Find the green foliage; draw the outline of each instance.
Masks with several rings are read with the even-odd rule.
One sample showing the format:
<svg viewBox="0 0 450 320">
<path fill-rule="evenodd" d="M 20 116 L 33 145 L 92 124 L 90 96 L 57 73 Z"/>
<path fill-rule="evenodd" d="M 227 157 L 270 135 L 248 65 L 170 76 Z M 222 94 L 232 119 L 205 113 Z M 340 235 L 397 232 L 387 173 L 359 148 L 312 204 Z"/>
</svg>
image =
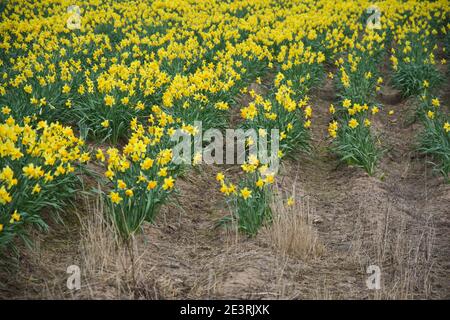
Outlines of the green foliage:
<svg viewBox="0 0 450 320">
<path fill-rule="evenodd" d="M 374 174 L 377 162 L 381 154 L 380 150 L 376 145 L 375 140 L 368 127 L 359 124 L 358 127 L 352 129 L 347 124 L 343 124 L 338 130 L 337 138 L 333 142 L 332 150 L 340 157 L 341 161 L 345 162 L 351 165 L 355 165 L 363 168 L 370 175 Z"/>
<path fill-rule="evenodd" d="M 256 235 L 261 227 L 266 223 L 270 223 L 272 218 L 272 212 L 270 207 L 270 203 L 272 195 L 271 184 L 266 182 L 261 182 L 264 180 L 258 172 L 252 172 L 254 173 L 247 174 L 245 178 L 241 180 L 238 186 L 239 192 L 235 191 L 231 193 L 231 197 L 229 197 L 227 201 L 232 211 L 232 219 L 226 218 L 224 222 L 236 221 L 239 230 L 251 237 Z M 259 186 L 255 183 L 259 180 L 263 185 Z M 248 198 L 244 193 L 249 191 Z"/>
</svg>

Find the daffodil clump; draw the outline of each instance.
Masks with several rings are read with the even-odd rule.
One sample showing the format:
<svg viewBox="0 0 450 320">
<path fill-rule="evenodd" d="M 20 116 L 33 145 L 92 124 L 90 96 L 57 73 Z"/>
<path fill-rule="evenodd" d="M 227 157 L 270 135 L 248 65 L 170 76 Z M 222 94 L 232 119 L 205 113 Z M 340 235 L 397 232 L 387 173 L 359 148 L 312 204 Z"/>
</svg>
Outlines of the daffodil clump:
<svg viewBox="0 0 450 320">
<path fill-rule="evenodd" d="M 272 142 L 272 129 L 278 130 L 279 138 L 279 156 L 286 154 L 292 154 L 299 151 L 309 151 L 309 129 L 311 125 L 312 112 L 312 108 L 309 103 L 309 98 L 305 95 L 302 99 L 296 100 L 294 97 L 295 91 L 286 84 L 281 84 L 284 78 L 283 74 L 279 73 L 275 80 L 275 88 L 269 92 L 266 99 L 252 90 L 249 95 L 254 99 L 246 106 L 241 108 L 240 113 L 243 120 L 242 127 L 245 129 L 254 129 L 260 139 L 266 139 L 270 145 Z M 253 140 L 249 137 L 245 143 L 249 146 L 259 142 Z"/>
<path fill-rule="evenodd" d="M 72 129 L 57 123 L 51 123 L 25 118 L 22 125 L 18 124 L 14 118 L 10 116 L 0 122 L 0 250 L 8 247 L 17 235 L 27 240 L 27 226 L 33 225 L 45 230 L 46 224 L 41 214 L 44 207 L 49 212 L 49 216 L 54 218 L 70 201 L 76 192 L 79 180 L 76 176 L 78 165 L 89 160 L 89 154 L 83 151 L 84 142 L 75 135 Z"/>
<path fill-rule="evenodd" d="M 414 24 L 405 24 L 402 31 L 397 31 L 394 37 L 396 45 L 391 51 L 390 61 L 393 72 L 393 84 L 401 91 L 404 96 L 420 95 L 423 90 L 431 90 L 437 87 L 443 79 L 436 66 L 439 63 L 446 63 L 445 59 L 438 62 L 436 56 L 437 45 L 436 30 L 430 30 L 427 20 L 420 20 Z M 446 32 L 446 27 L 442 25 L 442 30 Z"/>
<path fill-rule="evenodd" d="M 330 104 L 329 111 L 333 120 L 329 123 L 328 130 L 329 136 L 333 139 L 332 144 L 332 150 L 339 156 L 341 160 L 349 164 L 359 166 L 365 169 L 368 174 L 373 175 L 380 153 L 379 146 L 376 145 L 374 134 L 371 130 L 371 126 L 373 119 L 380 109 L 376 103 L 370 106 L 366 103 L 361 104 L 353 102 L 349 99 L 345 99 L 336 107 Z"/>
<path fill-rule="evenodd" d="M 266 151 L 274 144 L 278 144 L 277 154 L 266 155 L 270 158 L 276 157 L 278 162 L 285 156 L 293 156 L 300 151 L 310 152 L 310 129 L 313 110 L 309 102 L 309 98 L 307 94 L 312 87 L 320 81 L 324 73 L 322 64 L 326 56 L 320 51 L 314 51 L 311 46 L 305 47 L 300 37 L 290 47 L 281 46 L 274 64 L 279 71 L 275 77 L 274 84 L 265 97 L 252 90 L 248 92 L 253 100 L 246 106 L 240 108 L 240 114 L 243 121 L 241 126 L 245 129 L 253 129 L 259 140 L 254 142 L 251 136 L 246 139 L 246 146 L 250 149 L 255 143 L 261 148 L 260 139 L 268 143 Z M 238 187 L 226 182 L 222 174 L 217 175 L 217 179 L 221 184 L 221 192 L 227 195 L 234 217 L 237 222 L 239 229 L 250 236 L 256 235 L 260 227 L 271 220 L 270 200 L 272 196 L 272 186 L 274 182 L 276 173 L 270 171 L 266 165 L 261 165 L 258 158 L 250 155 L 247 162 L 241 166 L 245 176 L 240 181 Z M 317 38 L 317 34 L 309 33 L 306 41 L 312 41 Z"/>
<path fill-rule="evenodd" d="M 384 43 L 386 40 L 386 32 L 382 32 L 374 30 L 368 29 L 362 35 L 361 41 L 355 43 L 354 47 L 350 48 L 348 52 L 334 62 L 339 71 L 335 80 L 338 91 L 338 96 L 342 99 L 349 99 L 358 103 L 371 102 L 375 97 L 376 93 L 379 89 L 384 80 L 380 77 L 378 67 L 384 55 Z"/>
<path fill-rule="evenodd" d="M 326 59 L 326 54 L 321 51 L 329 52 L 328 55 L 332 57 L 332 51 L 322 44 L 326 43 L 323 34 L 319 34 L 314 30 L 310 30 L 307 35 L 300 33 L 289 46 L 283 45 L 276 56 L 275 63 L 281 73 L 282 79 L 279 74 L 277 82 L 286 82 L 287 85 L 292 88 L 295 99 L 299 99 L 307 94 L 313 87 L 322 82 L 324 75 L 324 63 Z"/>
<path fill-rule="evenodd" d="M 403 26 L 398 26 L 394 32 L 395 48 L 391 49 L 390 61 L 393 73 L 393 84 L 406 96 L 412 96 L 418 99 L 416 115 L 425 127 L 419 135 L 419 151 L 432 156 L 432 160 L 437 170 L 441 172 L 447 181 L 450 168 L 450 134 L 448 109 L 443 108 L 437 94 L 438 89 L 443 84 L 444 76 L 438 71 L 438 65 L 447 65 L 447 58 L 437 59 L 438 45 L 439 41 L 449 41 L 448 33 L 450 24 L 440 23 L 441 19 L 445 19 L 445 12 L 434 12 L 432 22 L 424 18 L 407 21 Z M 443 46 L 442 51 L 446 55 L 447 47 Z"/>
<path fill-rule="evenodd" d="M 427 90 L 424 90 L 419 102 L 419 106 L 418 110 L 419 118 L 425 127 L 419 135 L 419 151 L 425 154 L 431 155 L 436 170 L 442 173 L 445 179 L 449 182 L 450 162 L 450 119 L 442 108 L 439 98 L 431 96 Z"/>
<path fill-rule="evenodd" d="M 270 172 L 267 165 L 262 165 L 257 158 L 250 156 L 247 162 L 241 165 L 244 176 L 237 185 L 227 179 L 223 173 L 218 173 L 216 179 L 220 184 L 220 190 L 226 197 L 233 214 L 231 218 L 226 218 L 224 222 L 236 221 L 239 230 L 250 236 L 256 235 L 263 224 L 271 221 L 272 215 L 270 207 L 271 195 L 271 188 L 275 181 L 275 173 Z"/>
<path fill-rule="evenodd" d="M 329 123 L 328 130 L 329 136 L 333 139 L 332 150 L 339 156 L 341 160 L 349 164 L 359 166 L 365 169 L 368 174 L 373 175 L 377 161 L 380 155 L 379 147 L 376 144 L 371 128 L 372 119 L 379 109 L 376 105 L 371 107 L 366 104 L 353 103 L 346 99 L 339 108 L 342 112 L 343 116 L 337 118 Z M 335 107 L 331 105 L 330 110 L 335 114 Z"/>
<path fill-rule="evenodd" d="M 350 164 L 362 167 L 371 175 L 373 174 L 380 154 L 379 146 L 376 145 L 374 134 L 371 129 L 372 117 L 381 110 L 375 99 L 376 92 L 380 90 L 383 80 L 379 75 L 378 66 L 383 56 L 386 32 L 367 29 L 362 35 L 361 41 L 351 46 L 348 53 L 336 60 L 335 64 L 338 68 L 338 72 L 335 78 L 339 101 L 337 108 L 333 105 L 328 109 L 333 119 L 329 124 L 328 132 L 333 141 L 333 151 L 344 161 Z"/>
<path fill-rule="evenodd" d="M 152 125 L 154 121 L 150 119 L 151 124 L 145 126 L 134 119 L 131 124 L 132 135 L 122 150 L 110 147 L 106 151 L 98 149 L 95 156 L 98 161 L 104 164 L 105 169 L 104 175 L 109 180 L 110 191 L 105 194 L 106 200 L 109 205 L 108 214 L 122 239 L 127 242 L 135 233 L 140 231 L 144 221 L 153 222 L 156 215 L 161 205 L 165 203 L 169 194 L 174 190 L 176 177 L 182 167 L 173 163 L 173 142 L 169 139 L 174 130 L 173 126 L 174 120 L 168 115 L 167 127 Z M 158 119 L 165 117 L 165 113 L 159 113 Z"/>
</svg>

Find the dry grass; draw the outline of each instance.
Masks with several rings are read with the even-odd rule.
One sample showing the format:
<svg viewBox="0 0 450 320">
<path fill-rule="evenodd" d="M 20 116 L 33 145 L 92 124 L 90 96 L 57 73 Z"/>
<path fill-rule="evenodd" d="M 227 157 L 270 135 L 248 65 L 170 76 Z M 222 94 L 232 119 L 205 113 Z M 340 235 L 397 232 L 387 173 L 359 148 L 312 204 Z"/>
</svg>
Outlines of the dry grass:
<svg viewBox="0 0 450 320">
<path fill-rule="evenodd" d="M 275 249 L 284 256 L 287 255 L 298 258 L 304 259 L 315 258 L 319 256 L 323 253 L 324 249 L 323 245 L 319 242 L 317 233 L 312 224 L 312 219 L 310 203 L 308 197 L 300 199 L 296 197 L 295 184 L 290 195 L 295 202 L 288 206 L 286 198 L 280 190 L 276 190 L 271 206 L 273 214 L 273 222 L 265 231 Z"/>
<path fill-rule="evenodd" d="M 428 298 L 431 294 L 430 274 L 433 267 L 433 246 L 435 238 L 435 230 L 430 216 L 417 218 L 407 216 L 397 217 L 392 214 L 391 206 L 387 205 L 381 212 L 370 214 L 370 210 L 361 209 L 361 216 L 356 220 L 355 239 L 353 243 L 353 253 L 361 268 L 364 272 L 368 265 L 378 265 L 381 269 L 381 290 L 371 290 L 370 299 L 413 299 L 419 297 Z"/>
<path fill-rule="evenodd" d="M 86 217 L 86 214 L 80 215 L 81 235 L 81 240 L 80 242 L 84 268 L 87 273 L 91 275 L 104 274 L 110 268 L 112 260 L 116 258 L 117 239 L 112 226 L 106 222 L 103 209 L 103 202 L 100 196 L 92 200 L 85 198 L 86 209 L 89 213 Z"/>
<path fill-rule="evenodd" d="M 146 287 L 145 283 L 148 283 L 148 273 L 149 266 L 145 266 L 147 270 L 143 267 L 143 262 L 142 257 L 145 253 L 138 245 L 139 241 L 134 238 L 132 251 L 134 255 L 134 279 L 129 250 L 119 242 L 113 226 L 106 219 L 102 198 L 98 196 L 92 199 L 84 198 L 85 203 L 84 214 L 79 213 L 80 225 L 80 242 L 81 268 L 83 275 L 82 291 L 89 299 L 106 298 L 117 298 L 126 299 L 141 298 L 144 291 L 146 297 L 150 293 L 156 293 L 155 289 Z"/>
</svg>

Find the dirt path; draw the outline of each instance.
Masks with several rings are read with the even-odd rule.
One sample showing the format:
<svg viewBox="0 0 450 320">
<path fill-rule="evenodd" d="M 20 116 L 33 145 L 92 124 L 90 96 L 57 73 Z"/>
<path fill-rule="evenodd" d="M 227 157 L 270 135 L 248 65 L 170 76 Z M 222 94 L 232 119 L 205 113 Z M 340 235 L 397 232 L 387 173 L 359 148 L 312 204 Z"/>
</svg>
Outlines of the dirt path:
<svg viewBox="0 0 450 320">
<path fill-rule="evenodd" d="M 448 280 L 450 255 L 448 238 L 449 232 L 449 214 L 447 205 L 450 199 L 450 190 L 439 175 L 433 174 L 424 157 L 419 157 L 414 150 L 415 138 L 421 129 L 418 124 L 408 126 L 404 125 L 409 115 L 410 101 L 406 101 L 393 105 L 386 104 L 383 112 L 374 125 L 383 144 L 388 150 L 382 159 L 376 177 L 370 177 L 359 169 L 340 166 L 336 160 L 327 152 L 324 134 L 330 118 L 326 113 L 330 100 L 330 95 L 322 92 L 333 90 L 329 79 L 322 88 L 318 91 L 313 100 L 316 112 L 313 140 L 316 152 L 312 158 L 305 158 L 300 165 L 300 171 L 306 194 L 312 197 L 323 222 L 319 226 L 322 238 L 330 250 L 335 253 L 341 253 L 347 257 L 337 269 L 355 268 L 352 262 L 357 262 L 355 273 L 362 275 L 367 266 L 373 264 L 379 265 L 382 271 L 383 289 L 378 292 L 369 292 L 359 285 L 353 284 L 361 290 L 359 297 L 367 295 L 382 298 L 402 298 L 421 297 L 448 298 L 450 293 Z M 387 116 L 387 110 L 394 110 L 394 117 Z"/>
</svg>

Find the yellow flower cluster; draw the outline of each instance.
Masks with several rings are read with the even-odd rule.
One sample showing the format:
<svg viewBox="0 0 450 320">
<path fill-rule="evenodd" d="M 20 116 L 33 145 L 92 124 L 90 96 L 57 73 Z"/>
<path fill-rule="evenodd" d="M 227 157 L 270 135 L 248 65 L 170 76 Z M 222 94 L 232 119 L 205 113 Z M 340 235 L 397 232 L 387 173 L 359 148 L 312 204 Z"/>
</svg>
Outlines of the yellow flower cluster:
<svg viewBox="0 0 450 320">
<path fill-rule="evenodd" d="M 113 204 L 119 204 L 125 199 L 132 201 L 135 196 L 139 197 L 144 196 L 150 192 L 154 193 L 154 200 L 158 201 L 158 194 L 170 192 L 174 188 L 175 178 L 170 174 L 177 168 L 171 161 L 173 157 L 173 150 L 169 147 L 164 149 L 162 139 L 170 138 L 170 133 L 174 130 L 170 125 L 175 121 L 156 106 L 152 109 L 157 113 L 156 119 L 151 121 L 160 123 L 164 122 L 165 126 L 152 125 L 146 127 L 135 120 L 131 123 L 132 134 L 127 144 L 123 147 L 123 151 L 110 147 L 105 152 L 101 149 L 97 150 L 96 157 L 100 162 L 104 162 L 106 167 L 105 176 L 112 181 L 114 188 L 108 196 Z M 156 121 L 159 120 L 166 119 L 163 121 Z"/>
<path fill-rule="evenodd" d="M 275 181 L 275 173 L 270 172 L 267 165 L 262 165 L 259 161 L 256 156 L 250 156 L 248 161 L 240 166 L 242 170 L 246 174 L 251 178 L 247 181 L 243 181 L 245 185 L 240 188 L 231 182 L 226 181 L 225 175 L 221 172 L 216 175 L 216 179 L 221 185 L 220 191 L 227 196 L 239 196 L 246 200 L 252 197 L 252 192 L 256 192 L 261 191 L 266 187 L 272 185 Z"/>
<path fill-rule="evenodd" d="M 0 232 L 3 232 L 14 234 L 20 226 L 15 224 L 20 221 L 26 223 L 34 216 L 33 221 L 39 218 L 40 210 L 44 207 L 53 205 L 58 209 L 68 195 L 74 192 L 72 188 L 76 180 L 75 169 L 78 164 L 89 160 L 89 154 L 83 151 L 84 141 L 76 137 L 72 129 L 56 122 L 49 124 L 45 121 L 35 121 L 29 118 L 24 119 L 24 125 L 17 124 L 15 119 L 10 116 L 0 124 L 0 156 L 2 167 L 0 171 Z M 0 233 L 0 246 L 3 246 L 2 237 Z"/>
</svg>

